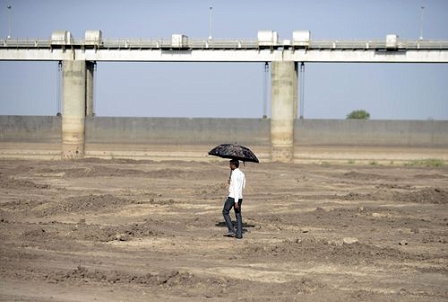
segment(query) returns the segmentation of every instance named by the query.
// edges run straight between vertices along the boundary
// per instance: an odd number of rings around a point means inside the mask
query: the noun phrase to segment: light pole
[[[421,6],[421,21],[420,34],[420,38],[418,39],[423,40],[423,31],[424,15],[424,10],[425,6]]]
[[[208,37],[210,41],[212,38],[212,13],[213,7],[214,6],[210,5],[209,10],[209,37]]]
[[[10,18],[11,20],[10,16],[10,12],[12,8],[12,6],[10,5],[7,6],[8,12],[8,34],[7,39],[10,39],[11,37],[11,26],[10,22],[11,24]]]

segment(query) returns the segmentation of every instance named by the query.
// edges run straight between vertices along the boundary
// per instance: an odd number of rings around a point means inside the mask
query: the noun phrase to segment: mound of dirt
[[[404,188],[399,188],[394,186],[390,186],[389,190],[384,190],[384,186],[380,186],[382,187],[374,193],[367,193],[351,192],[343,196],[343,200],[394,200],[404,202],[422,203],[435,204],[444,204],[448,203],[448,191],[440,188],[435,188],[431,187],[418,190],[407,188],[404,189],[408,192],[401,192]],[[399,191],[395,191],[398,189]]]
[[[276,258],[284,260],[293,260],[298,258],[304,261],[313,263],[318,262],[337,263],[343,265],[373,264],[377,261],[381,261],[388,260],[392,261],[415,260],[424,260],[424,255],[413,255],[396,249],[379,247],[369,244],[356,242],[352,244],[343,244],[342,242],[314,239],[316,238],[298,238],[294,240],[285,240],[272,246],[265,246],[259,245],[253,246],[245,251],[245,256],[249,258],[252,257],[269,258],[274,262]]]
[[[139,238],[143,238],[154,237],[163,235],[163,231],[155,229],[154,222],[147,221],[143,223],[134,223],[129,225],[111,226],[100,226],[93,224],[87,224],[83,221],[73,226],[71,233],[66,234],[68,238],[79,240],[106,242],[118,240],[119,241],[127,241]]]
[[[37,184],[32,181],[25,179],[20,179],[5,177],[0,177],[0,184],[3,188],[8,189],[17,189],[22,190],[31,188],[38,189],[46,189],[50,188],[50,185],[46,184]]]
[[[407,202],[421,203],[438,204],[448,204],[448,191],[440,188],[435,188],[432,187],[412,192],[400,194],[396,194],[396,200]]]
[[[105,212],[112,211],[117,208],[131,204],[132,204],[132,200],[117,197],[111,194],[97,195],[91,194],[89,195],[69,197],[61,201],[53,202],[48,202],[41,206],[33,208],[33,212],[42,216],[46,216],[58,214],[83,213],[88,213],[101,211]]]

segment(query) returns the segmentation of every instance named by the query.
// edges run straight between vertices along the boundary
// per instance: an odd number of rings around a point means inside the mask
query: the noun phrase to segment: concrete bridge
[[[370,40],[364,41],[317,41],[310,39],[310,31],[295,31],[289,40],[279,40],[276,31],[259,31],[256,40],[209,40],[193,39],[181,34],[175,34],[167,39],[131,39],[111,40],[103,39],[101,30],[86,31],[84,39],[78,40],[73,38],[69,31],[55,31],[49,40],[17,39],[0,40],[0,60],[19,61],[61,61],[63,67],[62,80],[63,85],[62,98],[62,158],[80,158],[84,156],[85,134],[85,117],[93,115],[94,64],[103,61],[162,62],[271,62],[271,116],[270,125],[271,161],[291,161],[294,156],[294,120],[298,112],[297,100],[298,96],[298,65],[309,62],[354,63],[448,63],[448,41],[434,41],[424,40],[412,41],[402,40],[395,34],[388,35],[381,41]]]

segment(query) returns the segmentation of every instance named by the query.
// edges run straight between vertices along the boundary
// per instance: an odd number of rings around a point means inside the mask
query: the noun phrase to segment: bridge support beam
[[[70,159],[81,158],[84,156],[85,134],[86,99],[86,61],[77,61],[65,60],[63,63],[62,88],[62,159]]]
[[[95,114],[94,109],[95,111],[94,104],[94,75],[96,62],[86,61],[86,116],[94,116]]]
[[[297,63],[293,62],[279,62],[273,61],[271,71],[272,93],[271,102],[271,161],[292,162],[294,157],[294,119],[297,114],[297,93],[298,89],[297,72]]]

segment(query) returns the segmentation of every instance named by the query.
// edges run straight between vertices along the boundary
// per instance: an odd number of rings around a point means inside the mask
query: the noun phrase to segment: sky
[[[210,33],[214,39],[256,39],[258,30],[276,30],[280,39],[291,39],[294,30],[310,30],[312,40],[384,40],[387,34],[397,34],[403,40],[418,40],[421,34],[425,40],[448,40],[448,0],[217,0],[0,0],[0,39],[5,39],[9,33],[13,39],[49,39],[55,30],[69,30],[76,39],[83,39],[86,30],[101,29],[104,39],[139,38],[143,39],[170,38],[172,34],[181,33],[195,39],[207,39]],[[265,72],[263,63],[212,63],[98,62],[95,77],[94,105],[96,116],[216,118],[260,118],[265,114],[270,118],[270,74]],[[354,110],[369,111],[371,120],[448,120],[448,64],[362,63],[306,63],[303,75],[303,119],[343,119]],[[0,61],[0,115],[55,115],[61,111],[60,73],[57,62],[22,62]]]

